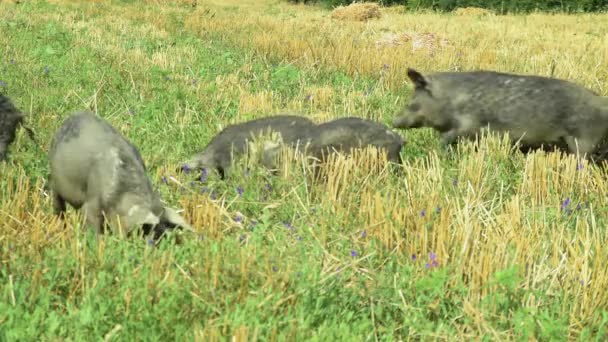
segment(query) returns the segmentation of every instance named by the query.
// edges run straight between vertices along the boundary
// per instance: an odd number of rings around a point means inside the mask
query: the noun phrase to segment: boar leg
[[[590,158],[596,144],[596,142],[591,139],[586,138],[582,138],[571,136],[565,138],[569,151],[574,154],[578,153],[586,158]]]
[[[97,234],[103,234],[104,231],[102,226],[103,222],[103,218],[100,210],[100,206],[97,200],[89,200],[84,204],[83,209],[84,209],[88,225],[92,226],[95,230]]]
[[[459,135],[459,130],[455,129],[452,129],[442,134],[441,139],[441,145],[446,146],[456,145]]]
[[[7,155],[6,150],[6,144],[4,142],[0,142],[0,161],[5,160]]]
[[[65,200],[55,191],[52,191],[52,195],[54,214],[60,216],[61,220],[65,218],[66,204]]]

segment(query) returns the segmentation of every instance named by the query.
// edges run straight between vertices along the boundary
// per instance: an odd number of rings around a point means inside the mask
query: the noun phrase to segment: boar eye
[[[411,104],[410,104],[408,109],[412,112],[416,112],[420,110],[420,106],[421,107],[419,103],[413,103]]]

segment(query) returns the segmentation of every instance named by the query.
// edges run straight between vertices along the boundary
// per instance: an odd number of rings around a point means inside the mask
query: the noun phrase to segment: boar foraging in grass
[[[103,119],[90,112],[77,112],[66,119],[55,135],[49,152],[50,174],[50,184],[53,194],[54,212],[62,217],[66,209],[66,202],[76,209],[83,208],[88,223],[100,234],[105,230],[106,221],[117,219],[119,223],[129,231],[136,226],[142,226],[145,235],[153,231],[156,240],[168,229],[178,227],[193,230],[176,211],[162,205],[160,196],[154,189],[146,174],[145,164],[137,148],[124,137],[113,127]]]
[[[400,152],[404,144],[404,140],[398,133],[394,132],[386,126],[380,123],[356,117],[343,117],[321,124],[316,127],[315,132],[311,138],[311,145],[309,149],[309,153],[318,158],[322,158],[323,154],[333,151],[343,152],[349,154],[354,148],[361,148],[367,146],[374,146],[381,149],[386,149],[388,160],[398,164],[402,162]]]
[[[409,67],[407,73],[415,87],[414,93],[407,107],[394,119],[393,127],[398,128],[430,127],[441,132],[443,145],[456,143],[459,137],[472,138],[486,128],[502,133],[506,132],[513,141],[520,141],[521,145],[535,146],[565,143],[572,154],[578,152],[589,157],[606,134],[608,127],[608,99],[572,82],[548,77],[510,74],[491,71],[453,72],[437,72],[424,75]]]
[[[250,146],[249,141],[255,140],[255,136],[266,135],[272,132],[279,133],[283,144],[293,146],[305,140],[309,133],[315,126],[312,121],[304,117],[293,115],[277,115],[244,122],[228,126],[215,136],[203,150],[184,163],[180,169],[192,169],[196,170],[205,169],[216,169],[219,173],[222,179],[228,178],[233,159],[247,152]],[[276,144],[270,143],[263,144],[264,149],[268,149],[270,154],[278,149]],[[268,161],[271,157],[267,156],[263,158]]]
[[[318,125],[310,138],[310,145],[307,150],[307,154],[311,155],[317,159],[324,160],[330,153],[341,152],[349,155],[353,149],[363,148],[367,146],[372,146],[386,151],[388,161],[397,164],[402,164],[402,159],[400,154],[401,150],[405,143],[403,138],[397,133],[393,131],[383,124],[369,120],[356,117],[343,117]]]
[[[34,143],[37,144],[33,131],[28,127],[23,124],[24,118],[25,118],[24,114],[15,107],[7,96],[0,94],[0,161],[5,160],[8,154],[8,149],[14,140],[15,138],[17,128],[20,126],[24,128]]]

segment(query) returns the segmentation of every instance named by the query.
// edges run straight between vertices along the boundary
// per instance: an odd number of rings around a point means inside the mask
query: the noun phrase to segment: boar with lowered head
[[[520,75],[487,71],[455,72],[439,72],[424,74],[410,68],[406,73],[415,86],[414,93],[407,107],[394,119],[393,128],[431,127],[442,134],[442,144],[454,144],[459,137],[472,138],[486,128],[501,133],[507,133],[513,141],[520,141],[521,145],[535,146],[565,143],[570,152],[591,155],[597,145],[606,135],[608,127],[608,99],[598,96],[588,89],[568,81],[540,76]]]
[[[304,117],[284,114],[257,119],[252,120],[228,126],[216,135],[208,144],[203,151],[193,156],[191,159],[184,163],[181,169],[186,170],[217,169],[222,179],[228,176],[233,159],[246,153],[251,141],[261,135],[271,135],[268,133],[278,133],[281,138],[281,143],[288,146],[295,146],[304,141],[309,135],[315,124],[310,120]],[[277,150],[276,144],[272,142],[260,144],[273,153]],[[263,159],[270,160],[269,155]]]
[[[17,128],[21,126],[26,130],[30,138],[36,143],[35,137],[31,129],[23,125],[24,118],[25,118],[24,114],[15,107],[7,96],[0,94],[0,161],[5,160],[8,154],[8,149],[14,140],[15,138]]]
[[[402,163],[400,152],[405,143],[402,137],[397,133],[393,131],[383,124],[373,121],[356,117],[343,117],[318,125],[309,139],[310,143],[307,153],[319,159],[324,159],[329,153],[340,152],[348,154],[354,149],[372,146],[386,151],[388,161],[398,164]]]
[[[145,235],[152,232],[156,240],[168,229],[178,227],[190,230],[192,229],[176,211],[162,205],[160,196],[154,189],[146,173],[145,164],[137,148],[124,137],[113,127],[103,119],[90,112],[77,112],[66,119],[56,133],[52,142],[49,153],[50,171],[50,184],[53,195],[53,206],[56,214],[63,215],[66,209],[66,202],[76,209],[83,208],[89,225],[93,226],[98,233],[102,233],[105,229],[106,220],[113,220],[117,218],[122,227],[129,229],[142,227]]]

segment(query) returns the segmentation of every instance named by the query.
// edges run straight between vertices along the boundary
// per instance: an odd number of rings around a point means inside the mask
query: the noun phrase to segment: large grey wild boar
[[[8,154],[8,149],[14,140],[15,138],[17,128],[20,126],[24,128],[34,143],[37,143],[32,130],[23,124],[25,115],[15,107],[7,96],[0,94],[0,161],[5,160]]]
[[[117,218],[121,225],[129,230],[141,225],[146,236],[152,231],[156,240],[166,231],[178,227],[192,229],[176,211],[162,205],[160,196],[154,189],[146,173],[145,164],[137,148],[106,121],[90,112],[76,112],[67,118],[56,132],[49,151],[50,175],[50,184],[53,195],[54,212],[62,217],[66,209],[66,202],[76,209],[83,209],[89,224],[99,233],[104,232],[106,222]]]
[[[394,119],[393,128],[431,127],[442,133],[442,144],[454,144],[459,137],[471,138],[486,128],[501,133],[507,133],[513,141],[520,140],[521,145],[534,146],[565,143],[570,152],[591,155],[600,141],[605,137],[608,127],[608,99],[572,82],[548,77],[510,74],[491,71],[449,72],[439,72],[424,74],[408,67],[407,74],[415,87],[414,93],[407,107]]]
[[[318,125],[309,139],[310,144],[307,150],[308,154],[320,159],[324,159],[329,153],[338,152],[350,154],[353,149],[362,148],[369,146],[373,146],[386,151],[388,161],[398,164],[402,163],[400,152],[405,143],[404,139],[398,134],[385,125],[378,122],[356,117],[343,117]]]
[[[274,132],[280,134],[283,145],[290,146],[296,146],[301,143],[309,136],[311,131],[315,128],[315,124],[307,118],[301,116],[282,114],[247,121],[231,125],[225,128],[214,137],[206,146],[203,151],[195,155],[183,164],[182,169],[188,170],[215,169],[219,172],[221,178],[226,178],[229,174],[231,165],[233,159],[247,152],[248,142],[261,134],[266,134],[270,132]],[[276,151],[278,146],[272,144],[267,147],[269,151],[269,155],[264,158],[267,159]]]

